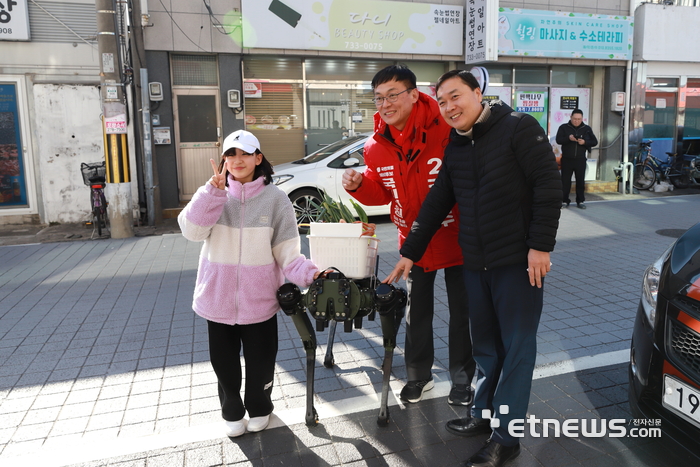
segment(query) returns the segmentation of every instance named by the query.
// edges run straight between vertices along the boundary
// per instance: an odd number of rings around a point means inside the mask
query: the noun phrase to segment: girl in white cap
[[[278,346],[277,314],[279,307],[275,293],[286,278],[300,286],[307,287],[319,276],[319,269],[300,253],[300,241],[293,208],[287,196],[272,183],[273,169],[260,150],[259,140],[250,132],[239,130],[225,137],[221,162],[210,161],[215,175],[197,191],[178,217],[183,236],[192,241],[203,241],[193,302],[193,310],[208,321],[210,359],[218,380],[218,390],[226,434],[231,437],[263,430],[267,427],[274,407],[271,399],[275,362]],[[245,363],[245,397],[241,398],[242,373],[239,355],[242,346]],[[250,418],[246,425],[246,411]]]

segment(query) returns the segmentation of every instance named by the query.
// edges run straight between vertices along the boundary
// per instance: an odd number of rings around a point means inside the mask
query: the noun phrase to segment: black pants
[[[242,419],[247,411],[250,417],[258,417],[270,414],[274,407],[271,400],[276,356],[278,348],[278,334],[277,315],[265,322],[247,325],[229,325],[208,321],[210,361],[218,379],[218,390],[223,420],[236,421]],[[241,399],[240,391],[242,383],[242,374],[240,358],[241,345],[243,349],[243,354],[245,361],[245,401]]]
[[[585,185],[586,157],[580,156],[574,158],[561,158],[561,170],[563,197],[563,202],[568,204],[570,201],[569,194],[570,196],[572,174],[575,174],[576,184],[576,203],[581,203],[585,201]]]
[[[526,263],[517,265],[506,266],[486,271],[465,271],[465,283],[469,303],[474,357],[478,365],[475,400],[472,409],[472,417],[484,418],[482,411],[487,409],[499,419],[501,426],[493,430],[493,440],[508,446],[517,444],[518,439],[508,435],[508,423],[514,419],[525,419],[528,406],[537,347],[536,336],[543,305],[543,289],[530,285]],[[500,407],[508,405],[507,413],[502,413]]]
[[[408,293],[408,302],[406,310],[406,330],[405,359],[407,371],[408,381],[431,379],[434,356],[433,317],[434,313],[434,284],[437,271],[425,272],[422,267],[414,266],[410,271],[407,283]],[[444,269],[445,282],[449,309],[449,372],[453,384],[471,384],[476,364],[472,356],[472,345],[469,328],[469,310],[464,287],[463,266],[454,266]]]

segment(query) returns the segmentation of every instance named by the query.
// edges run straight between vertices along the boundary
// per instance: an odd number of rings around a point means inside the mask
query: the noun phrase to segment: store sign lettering
[[[628,16],[598,15],[552,11],[500,8],[498,22],[499,27],[498,50],[499,55],[581,58],[628,60],[632,58],[633,18]]]
[[[364,25],[366,21],[370,20],[370,14],[366,12],[361,15],[357,13],[351,13],[349,14],[351,23],[360,23]],[[378,25],[383,24],[387,27],[391,16],[389,13],[384,20],[380,20],[378,15],[375,15],[372,19],[372,24]]]
[[[29,40],[29,27],[26,0],[0,0],[0,40]]]
[[[240,0],[243,20],[242,46],[248,48],[279,48],[309,50],[354,51],[421,54],[462,55],[463,6],[393,1],[361,0],[326,0],[322,2],[310,2],[306,0],[284,0],[285,8],[271,8],[270,3],[257,0]]]

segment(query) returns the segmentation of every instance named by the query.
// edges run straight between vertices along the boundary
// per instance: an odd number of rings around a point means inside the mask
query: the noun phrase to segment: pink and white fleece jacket
[[[288,197],[273,184],[265,185],[263,176],[244,185],[229,177],[229,187],[223,191],[208,183],[199,189],[177,218],[185,239],[193,241],[203,241],[193,301],[194,312],[208,320],[229,325],[258,323],[268,320],[280,310],[276,297],[276,291],[285,282],[285,276],[292,282],[303,287],[309,287],[318,268],[300,253],[300,241],[294,212]]]

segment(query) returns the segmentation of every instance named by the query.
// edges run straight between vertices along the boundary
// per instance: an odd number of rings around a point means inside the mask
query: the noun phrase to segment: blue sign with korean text
[[[27,206],[27,197],[20,131],[16,89],[14,84],[0,84],[0,208],[11,206]]]
[[[632,60],[633,27],[633,17],[629,16],[608,15],[508,8],[500,8],[498,18],[498,54],[509,56],[530,56],[599,59]]]

